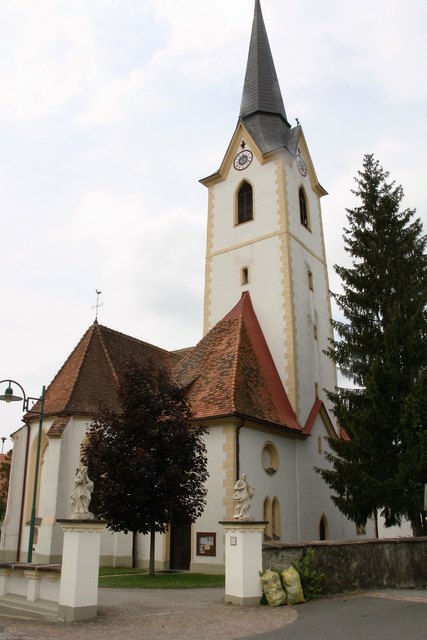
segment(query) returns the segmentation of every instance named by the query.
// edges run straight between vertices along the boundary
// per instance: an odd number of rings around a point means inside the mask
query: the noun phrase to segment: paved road
[[[376,638],[388,640],[427,640],[427,591],[397,591],[391,590],[354,596],[323,599],[296,607],[299,616],[296,621],[280,629],[248,637],[244,640],[372,640]]]
[[[22,619],[0,616],[0,640],[121,640],[130,638],[136,640],[276,640],[427,640],[427,591],[388,591],[335,598],[328,598],[294,607],[242,607],[224,604],[224,589],[153,590],[123,589],[102,589],[99,594],[99,614],[97,618],[86,622],[66,624],[46,621]]]

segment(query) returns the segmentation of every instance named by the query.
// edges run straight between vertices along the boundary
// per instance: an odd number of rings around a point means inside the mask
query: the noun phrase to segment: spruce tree
[[[354,387],[328,391],[338,421],[348,435],[348,439],[329,439],[331,451],[327,456],[331,469],[316,469],[335,492],[331,499],[347,517],[362,526],[379,511],[385,516],[385,526],[399,525],[404,517],[411,522],[414,535],[426,535],[427,531],[423,502],[424,485],[427,481],[427,271],[426,238],[414,210],[400,208],[404,194],[401,186],[397,186],[372,155],[365,155],[362,169],[355,178],[357,186],[353,192],[361,204],[347,211],[348,226],[344,231],[345,250],[351,258],[351,266],[334,266],[342,282],[342,293],[333,295],[345,319],[333,322],[336,337],[327,352]]]
[[[203,438],[204,428],[193,424],[191,409],[186,399],[185,390],[174,383],[168,371],[163,368],[155,368],[151,362],[144,367],[131,362],[125,371],[118,389],[119,411],[102,410],[90,426],[83,459],[88,466],[89,476],[95,485],[90,508],[100,518],[105,520],[112,531],[117,531],[150,534],[150,574],[154,576],[154,548],[155,532],[165,532],[170,524],[185,525],[195,521],[204,510],[206,493],[205,483],[208,477],[206,450]]]

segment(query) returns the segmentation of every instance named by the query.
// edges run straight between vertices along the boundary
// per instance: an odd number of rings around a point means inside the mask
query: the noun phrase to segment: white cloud
[[[2,376],[16,377],[33,393],[48,382],[94,318],[95,288],[102,289],[101,323],[165,347],[187,346],[201,336],[206,212],[206,191],[196,180],[218,169],[238,117],[254,4],[245,0],[88,0],[0,0],[0,187],[1,207],[0,266],[3,288],[0,330],[8,339],[2,345]],[[341,239],[346,207],[353,205],[353,180],[365,153],[374,152],[407,194],[406,205],[416,206],[427,223],[427,198],[424,188],[427,123],[427,91],[422,65],[427,56],[427,5],[420,0],[361,0],[356,5],[334,0],[285,3],[281,0],[262,0],[263,12],[289,119],[300,116],[320,181],[331,194],[322,200],[329,265],[346,260]],[[10,433],[12,424],[1,409],[0,432]],[[331,268],[331,288],[337,290],[339,283]]]

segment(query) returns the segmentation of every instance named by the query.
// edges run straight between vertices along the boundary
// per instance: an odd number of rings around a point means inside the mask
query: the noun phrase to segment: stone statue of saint
[[[249,520],[249,512],[252,498],[255,492],[253,486],[247,481],[246,474],[242,474],[239,480],[235,483],[233,496],[234,502],[234,513],[233,515],[234,519],[243,520]]]
[[[81,468],[76,470],[74,481],[74,487],[71,496],[71,502],[73,513],[72,519],[90,520],[94,518],[93,514],[89,512],[89,505],[94,484],[88,477],[88,470],[87,466],[82,466]]]

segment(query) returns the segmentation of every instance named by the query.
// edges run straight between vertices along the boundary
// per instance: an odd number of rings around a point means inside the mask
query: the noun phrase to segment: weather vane
[[[102,292],[95,289],[97,295],[96,304],[97,305],[92,306],[92,309],[96,309],[96,314],[95,319],[97,322],[98,316],[99,308],[103,306],[103,304],[104,303],[100,302],[100,296]]]

